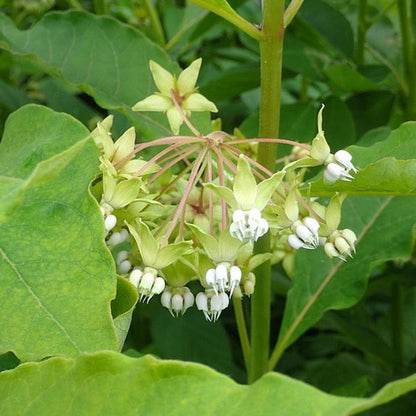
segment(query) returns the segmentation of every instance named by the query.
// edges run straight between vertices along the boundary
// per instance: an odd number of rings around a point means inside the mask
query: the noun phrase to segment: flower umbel
[[[154,81],[159,91],[140,101],[135,104],[132,109],[135,111],[159,111],[166,112],[170,127],[174,134],[178,135],[180,127],[184,121],[183,116],[178,108],[179,107],[186,117],[190,117],[192,111],[203,111],[218,112],[217,107],[213,103],[197,92],[196,83],[201,65],[202,59],[200,58],[191,63],[186,69],[182,71],[178,77],[170,73],[158,64],[151,60],[149,64]]]

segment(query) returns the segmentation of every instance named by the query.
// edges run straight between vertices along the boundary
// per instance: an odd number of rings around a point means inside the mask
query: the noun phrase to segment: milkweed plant
[[[406,319],[415,315],[414,264],[416,43],[411,29],[411,3],[397,2],[404,68],[392,71],[385,86],[398,88],[390,122],[399,126],[396,130],[378,130],[364,139],[362,146],[335,145],[325,117],[339,104],[343,116],[336,117],[337,130],[348,132],[348,107],[354,110],[357,131],[383,106],[387,91],[378,88],[379,68],[372,61],[386,63],[386,58],[364,45],[368,28],[389,10],[390,5],[381,11],[379,17],[366,1],[359,1],[355,57],[347,66],[338,56],[343,46],[341,37],[332,41],[331,59],[338,60],[321,71],[340,92],[339,100],[313,99],[313,134],[294,138],[281,133],[284,34],[301,9],[303,0],[265,0],[248,5],[262,20],[259,24],[250,23],[227,1],[193,0],[186,6],[202,21],[210,10],[233,25],[241,43],[259,51],[259,115],[255,117],[257,134],[237,127],[232,130],[220,99],[210,97],[212,90],[197,83],[208,62],[199,48],[182,60],[184,69],[170,62],[178,40],[188,32],[184,27],[167,42],[158,13],[170,9],[151,1],[140,2],[143,15],[123,15],[115,2],[94,1],[97,16],[84,11],[52,13],[24,32],[0,12],[0,46],[7,56],[14,55],[93,96],[101,111],[89,120],[88,128],[69,116],[31,104],[5,122],[0,160],[7,167],[0,171],[0,284],[6,294],[1,300],[13,322],[24,322],[23,330],[17,324],[0,323],[0,353],[13,352],[20,361],[49,359],[25,368],[34,377],[58,364],[59,371],[74,371],[65,382],[54,375],[41,375],[46,392],[55,388],[69,395],[66,403],[79,403],[70,396],[85,376],[90,384],[97,382],[102,408],[111,414],[128,414],[126,404],[131,400],[120,400],[120,408],[106,387],[118,384],[111,377],[119,373],[136,397],[147,397],[145,389],[159,382],[157,391],[170,399],[138,405],[145,415],[160,413],[163,403],[171,403],[171,389],[178,389],[177,413],[187,413],[188,399],[212,413],[220,407],[206,402],[206,397],[228,400],[235,393],[234,413],[328,416],[356,414],[416,389],[414,342],[416,332]],[[190,315],[205,328],[232,327],[240,365],[235,373],[269,396],[257,408],[256,390],[243,390],[234,381],[189,363],[183,366],[151,357],[127,358],[123,349],[132,319],[157,311],[166,326],[186,322]],[[372,386],[357,363],[344,384],[346,395],[355,396],[361,386],[360,397],[336,397],[344,391],[330,390],[331,395],[274,371],[289,346],[315,324],[342,334],[344,342],[383,362]],[[391,315],[391,343],[385,329],[366,331],[341,314],[320,322],[326,311],[353,307],[364,295],[370,273],[393,279]],[[309,19],[315,26],[330,18],[348,25],[331,1],[311,1],[295,29],[303,33],[301,41],[322,48],[317,31],[306,30]],[[0,414],[6,409],[11,389],[1,385],[19,373],[27,399],[15,402],[36,406],[37,398],[30,395],[37,380],[28,381],[18,368],[2,373],[4,356],[0,355]],[[116,10],[127,19],[139,19],[149,29],[151,39],[114,19],[97,15]],[[285,282],[284,305],[275,303],[277,290],[272,288],[277,269]],[[26,21],[27,6],[6,2],[16,21]],[[361,397],[381,386],[380,380],[394,381],[368,400]],[[21,252],[9,247],[14,236],[27,248]],[[296,36],[288,38],[292,53],[310,53],[296,49]],[[362,116],[372,92],[377,105]],[[318,22],[311,10],[320,10],[327,17]],[[318,70],[311,56],[304,71]],[[52,350],[44,339],[60,340]],[[45,408],[59,403],[45,398]],[[81,10],[83,2],[67,2]],[[380,315],[386,312],[379,304],[374,307]],[[16,296],[23,310],[15,310]],[[42,2],[44,8],[53,7],[53,2]],[[198,383],[210,382],[209,391]],[[84,193],[73,190],[85,184]],[[359,318],[371,322],[363,311]]]

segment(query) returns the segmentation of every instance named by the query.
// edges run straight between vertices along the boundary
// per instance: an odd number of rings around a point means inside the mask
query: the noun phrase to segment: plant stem
[[[94,0],[93,2],[93,6],[95,14],[100,15],[104,15],[108,14],[108,8],[106,2],[106,0]]]
[[[412,27],[412,9],[410,0],[397,0],[397,4],[399,15],[399,19],[401,32],[402,52],[404,75],[407,86],[405,93],[405,97],[406,117],[409,119],[416,119],[416,73],[414,69],[416,62],[415,42],[414,41]]]
[[[246,369],[250,368],[249,367],[250,357],[250,345],[246,325],[244,316],[244,312],[242,306],[242,300],[236,297],[232,297],[233,301],[234,310],[240,342]]]
[[[155,7],[152,0],[144,0],[144,6],[147,12],[148,17],[151,24],[152,32],[153,30],[154,39],[159,45],[163,47],[166,42],[165,36],[162,25],[160,21],[159,16]]]
[[[359,0],[358,6],[357,27],[357,39],[355,53],[355,59],[356,63],[360,66],[364,64],[364,50],[366,35],[368,29],[367,12],[367,0]]]
[[[284,13],[284,28],[286,28],[290,23],[293,19],[302,5],[304,0],[291,0]]]
[[[259,123],[259,137],[278,137],[280,116],[280,101],[284,26],[283,22],[284,8],[284,0],[263,0],[263,12],[262,35],[260,40],[261,92]],[[256,286],[251,303],[251,345],[250,364],[248,374],[248,380],[251,384],[268,371],[268,363],[270,343],[270,313],[271,269],[270,262],[266,262],[256,269]],[[259,143],[257,161],[267,169],[274,171],[277,154],[277,143]],[[270,252],[271,248],[270,233],[259,240],[255,247],[255,252]]]

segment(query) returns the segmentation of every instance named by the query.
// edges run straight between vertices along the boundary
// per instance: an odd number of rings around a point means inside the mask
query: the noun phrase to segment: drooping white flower
[[[345,229],[340,231],[338,230],[333,233],[328,239],[324,246],[324,251],[330,258],[335,257],[339,258],[344,261],[346,261],[347,256],[352,257],[352,253],[355,253],[355,242],[357,241],[357,237],[353,231],[349,229]]]
[[[216,268],[212,268],[207,270],[205,277],[206,283],[214,290],[215,294],[219,294],[229,292],[230,298],[236,286],[240,283],[242,274],[241,269],[237,266],[231,266],[231,264],[226,262],[222,263],[218,264]]]
[[[344,150],[339,150],[334,154],[332,162],[328,164],[324,172],[324,177],[327,182],[332,183],[338,180],[350,181],[354,178],[349,172],[351,171],[355,173],[358,171],[352,163],[352,155],[348,152]]]
[[[319,234],[318,234],[320,226],[318,221],[311,217],[305,217],[302,222],[298,220],[293,224],[291,228],[294,234],[289,235],[288,239],[288,243],[292,248],[297,249],[301,248],[310,249],[315,249],[319,244]]]
[[[188,308],[192,307],[194,303],[194,296],[191,291],[187,287],[183,287],[177,288],[166,287],[161,296],[161,303],[163,307],[167,308],[173,317],[177,317],[184,314]]]
[[[163,278],[157,275],[157,270],[147,267],[142,271],[139,269],[135,269],[130,273],[129,280],[137,289],[140,296],[139,298],[139,302],[146,302],[148,303],[153,296],[162,293],[165,287],[165,282]]]
[[[206,319],[214,322],[218,319],[222,311],[228,307],[229,303],[229,299],[227,295],[223,292],[219,293],[209,293],[199,292],[196,296],[195,301],[197,308],[203,312]]]
[[[268,222],[263,218],[262,219],[260,210],[256,208],[253,208],[247,211],[239,210],[234,211],[233,216],[233,221],[230,227],[230,234],[235,238],[241,241],[249,241],[253,242],[257,241],[260,237],[267,233],[269,226]]]

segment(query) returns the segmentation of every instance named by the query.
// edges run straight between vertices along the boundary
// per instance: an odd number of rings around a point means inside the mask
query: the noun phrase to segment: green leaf
[[[351,182],[336,181],[333,185],[326,185],[321,179],[311,184],[311,194],[318,196],[331,195],[334,191],[345,192],[350,194],[383,195],[416,195],[416,122],[408,122],[403,124],[397,129],[391,132],[387,138],[368,147],[352,146],[347,150],[353,155],[353,163],[361,169]]]
[[[53,355],[75,356],[83,352],[104,349],[116,349],[116,342],[110,310],[110,301],[115,293],[114,263],[104,243],[103,219],[97,205],[88,191],[89,181],[97,172],[99,153],[92,140],[84,140],[89,132],[78,122],[66,114],[59,114],[40,106],[29,105],[12,114],[8,120],[0,147],[0,174],[23,179],[25,183],[25,191],[20,202],[8,220],[0,226],[0,290],[4,295],[1,304],[1,311],[4,318],[0,324],[0,351],[13,351],[20,360],[34,360]]]
[[[379,90],[377,91],[369,91],[355,94],[346,101],[354,120],[357,137],[361,137],[367,131],[381,126],[388,125],[392,114],[393,107],[396,97],[393,92],[386,90]]]
[[[351,57],[353,53],[354,43],[354,35],[350,24],[346,17],[336,8],[324,1],[320,0],[309,0],[303,4],[300,10],[299,16],[306,20],[315,30],[323,38],[332,46],[336,48],[346,56]]]
[[[256,39],[260,39],[261,32],[239,15],[230,5],[226,0],[190,0],[191,2],[200,6],[220,16],[226,20],[230,22],[243,31],[252,37]]]
[[[149,68],[149,60],[154,60],[169,71],[179,73],[179,68],[169,58],[166,52],[138,31],[112,18],[75,11],[60,13],[49,13],[31,28],[25,31],[18,30],[10,19],[0,13],[0,46],[14,54],[22,55],[37,65],[44,71],[72,86],[79,89],[92,96],[101,107],[121,112],[132,122],[139,133],[147,139],[171,134],[165,114],[133,111],[130,109],[135,103],[156,91]],[[191,120],[200,131],[205,132],[211,131],[208,112],[192,115]]]
[[[378,88],[378,85],[361,74],[350,66],[345,64],[338,64],[332,65],[324,69],[325,73],[328,77],[333,86],[345,92],[359,92],[375,90]]]
[[[163,358],[190,361],[208,365],[212,368],[225,374],[231,374],[239,377],[243,382],[244,378],[243,371],[234,364],[232,346],[229,339],[227,331],[221,322],[214,323],[206,321],[202,313],[195,308],[188,309],[184,316],[177,319],[172,318],[169,312],[164,308],[157,307],[152,313],[151,330],[153,342],[158,352]]]
[[[114,321],[114,323],[119,349],[120,351],[124,344],[130,325],[134,308],[138,300],[138,290],[125,278],[117,275],[117,294],[111,303],[111,310]]]
[[[13,370],[0,373],[0,411],[3,416],[38,415],[48,414],[53,415],[62,414],[78,416],[119,415],[131,416],[141,414],[180,416],[184,414],[197,415],[216,414],[221,410],[229,416],[245,414],[255,414],[287,416],[348,416],[387,402],[416,388],[416,375],[389,383],[371,398],[349,398],[330,395],[304,383],[277,373],[268,373],[251,386],[241,385],[207,367],[197,364],[158,360],[150,356],[132,358],[113,352],[101,352],[80,357],[76,359],[54,358],[38,363],[26,363]]]
[[[357,254],[346,262],[329,260],[322,251],[315,252],[299,251],[296,256],[295,273],[293,279],[293,287],[289,290],[277,349],[274,356],[274,360],[281,356],[284,350],[320,319],[326,310],[333,309],[342,309],[352,306],[363,296],[370,271],[375,264],[393,259],[405,259],[410,256],[412,244],[412,229],[415,223],[414,212],[416,208],[416,199],[408,197],[394,197],[350,197],[344,203],[343,216],[345,223],[342,228],[348,227],[354,231],[358,236]]]

